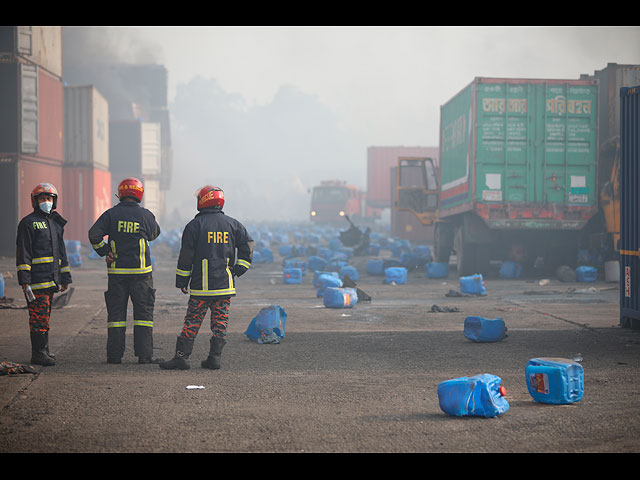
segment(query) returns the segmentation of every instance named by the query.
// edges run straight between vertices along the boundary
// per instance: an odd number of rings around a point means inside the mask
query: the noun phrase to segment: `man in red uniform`
[[[66,220],[56,212],[58,197],[57,189],[51,183],[39,183],[31,193],[31,201],[34,211],[19,221],[16,243],[16,261],[18,281],[24,291],[28,306],[30,333],[32,352],[31,363],[46,366],[55,365],[55,356],[49,351],[48,339],[52,301],[55,292],[65,292],[72,281],[63,237]]]
[[[242,276],[249,268],[252,260],[253,242],[246,229],[240,222],[224,214],[222,210],[224,203],[224,193],[219,187],[205,186],[199,192],[197,202],[198,215],[186,225],[183,234],[176,274],[176,287],[186,294],[190,295],[183,328],[177,339],[175,356],[169,361],[160,363],[160,369],[190,369],[188,359],[191,354],[196,336],[207,312],[211,309],[211,329],[210,348],[208,358],[200,363],[203,368],[219,369],[222,349],[226,343],[226,333],[230,300],[236,293],[234,277]]]

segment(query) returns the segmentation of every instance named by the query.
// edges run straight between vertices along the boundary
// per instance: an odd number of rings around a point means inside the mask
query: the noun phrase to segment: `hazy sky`
[[[130,51],[131,55],[153,55],[169,69],[170,99],[175,95],[176,85],[187,82],[196,75],[214,78],[226,91],[241,94],[249,104],[269,102],[281,85],[293,85],[303,92],[315,96],[338,115],[344,127],[356,134],[362,134],[364,141],[372,145],[438,145],[437,123],[440,106],[478,76],[576,79],[582,73],[592,74],[609,63],[640,64],[640,27],[140,27],[134,33],[140,40],[140,51]]]
[[[322,179],[340,178],[365,189],[368,146],[409,146],[438,147],[440,107],[477,77],[575,79],[606,67],[608,63],[640,64],[640,27],[148,27],[93,27],[81,46],[94,42],[101,47],[96,57],[135,63],[156,63],[164,65],[168,72],[175,177],[168,197],[168,211],[177,206],[189,216],[193,208],[189,193],[206,181],[222,182],[241,218],[308,218],[309,188]]]

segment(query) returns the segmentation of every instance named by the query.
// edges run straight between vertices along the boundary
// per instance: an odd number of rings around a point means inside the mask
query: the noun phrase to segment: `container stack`
[[[0,211],[0,222],[6,227],[0,235],[0,255],[15,255],[15,227],[21,218],[31,212],[30,193],[39,182],[50,182],[60,189],[63,183],[64,137],[64,91],[62,77],[62,46],[61,27],[0,26],[0,132],[0,188],[2,203]],[[61,194],[58,210],[63,213],[70,200]]]
[[[65,86],[64,91],[64,99],[65,157],[63,169],[63,194],[69,201],[65,203],[64,215],[68,222],[65,231],[66,238],[86,242],[88,230],[102,213],[113,205],[113,199],[111,181],[111,174],[109,170],[109,105],[103,95],[93,86]]]

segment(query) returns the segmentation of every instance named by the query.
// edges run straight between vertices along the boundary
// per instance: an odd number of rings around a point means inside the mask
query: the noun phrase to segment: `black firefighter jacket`
[[[152,212],[142,207],[136,201],[122,200],[121,202],[103,213],[89,230],[88,235],[91,245],[100,256],[105,256],[111,251],[116,257],[115,261],[108,265],[107,270],[109,275],[147,274],[152,272],[151,256],[149,242],[154,240],[160,235],[160,228]],[[103,241],[105,236],[109,236],[107,242]]]
[[[176,274],[176,287],[181,288],[190,287],[190,296],[215,297],[229,297],[236,295],[234,276],[239,276],[245,273],[251,265],[253,246],[253,242],[246,229],[240,222],[226,215],[222,211],[214,209],[202,209],[186,226],[183,232],[181,245]]]
[[[18,225],[16,244],[16,262],[19,285],[29,284],[33,290],[51,289],[57,292],[60,285],[66,285],[72,283],[71,275],[63,237],[66,220],[56,212],[46,214],[38,209],[23,218]]]

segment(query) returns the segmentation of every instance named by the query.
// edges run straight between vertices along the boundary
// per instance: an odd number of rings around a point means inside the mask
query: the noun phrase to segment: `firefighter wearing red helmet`
[[[159,236],[160,228],[153,213],[140,205],[143,197],[144,189],[142,182],[136,178],[130,177],[121,181],[118,188],[119,203],[102,214],[88,232],[89,241],[96,252],[107,260],[108,288],[104,295],[107,309],[107,363],[120,364],[125,348],[125,336],[128,299],[133,303],[134,354],[140,364],[159,363],[163,359],[153,359],[153,324],[155,297],[152,273],[151,253],[149,243]]]
[[[182,330],[177,339],[175,355],[171,360],[159,364],[161,369],[190,369],[188,359],[192,352],[194,342],[206,314],[211,309],[211,331],[209,355],[200,365],[204,368],[219,370],[222,350],[226,342],[226,334],[231,296],[236,296],[236,285],[235,278],[242,275],[250,268],[253,249],[253,241],[246,229],[238,220],[223,214],[224,192],[219,187],[205,186],[197,194],[197,208],[199,212],[184,228],[176,273],[176,287],[190,296]]]
[[[24,291],[28,306],[30,334],[32,352],[31,363],[46,366],[55,365],[55,356],[49,350],[48,342],[52,301],[55,292],[64,292],[72,282],[64,241],[64,227],[67,222],[57,211],[58,191],[52,183],[40,183],[31,191],[31,204],[34,210],[19,222],[17,233],[16,263],[18,281]]]

